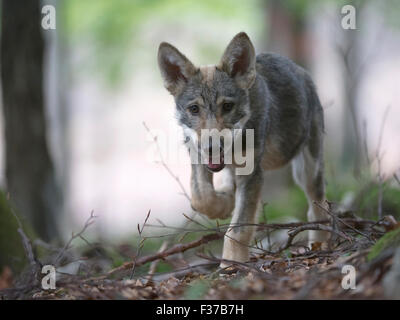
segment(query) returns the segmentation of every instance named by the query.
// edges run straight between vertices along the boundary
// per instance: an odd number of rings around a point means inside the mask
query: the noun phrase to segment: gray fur
[[[327,217],[313,205],[313,200],[323,204],[325,198],[323,168],[323,138],[324,130],[323,111],[313,82],[306,71],[287,58],[271,53],[266,53],[255,56],[253,45],[245,33],[238,33],[228,46],[219,65],[212,69],[196,68],[176,49],[170,45],[162,44],[159,50],[159,65],[167,88],[174,96],[176,104],[176,115],[181,125],[199,134],[200,130],[210,125],[220,130],[225,128],[232,129],[240,123],[242,129],[254,129],[255,169],[250,175],[234,177],[234,187],[224,191],[216,191],[213,186],[212,175],[204,164],[192,165],[192,208],[213,218],[224,218],[233,213],[231,229],[227,231],[224,245],[223,258],[227,260],[244,261],[248,258],[248,246],[252,240],[253,228],[247,227],[234,227],[236,223],[247,224],[256,222],[256,216],[263,179],[262,170],[270,170],[282,167],[293,160],[293,171],[295,180],[305,192],[310,206],[308,215],[309,221]],[[315,232],[309,236],[311,241],[326,241],[327,234]],[[225,113],[221,106],[226,99],[234,102],[233,110]],[[168,77],[168,71],[165,67],[165,61],[175,61],[177,68],[171,67],[172,75]],[[193,115],[187,109],[193,102],[200,107],[199,114]],[[227,165],[224,170],[231,170],[236,164]]]

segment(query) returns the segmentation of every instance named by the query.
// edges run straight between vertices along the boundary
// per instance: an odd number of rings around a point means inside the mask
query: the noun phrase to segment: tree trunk
[[[60,205],[60,194],[56,185],[53,165],[49,153],[46,138],[46,122],[44,109],[43,86],[43,63],[44,43],[41,27],[40,0],[21,1],[17,0],[3,0],[1,14],[1,74],[6,148],[5,153],[7,190],[19,214],[30,222],[36,232],[42,239],[47,241],[57,236],[57,232],[55,215]]]
[[[276,0],[265,1],[264,8],[267,31],[266,32],[268,41],[266,41],[264,50],[268,52],[274,52],[287,57],[291,59],[298,64],[306,68],[309,64],[309,56],[311,55],[309,51],[311,47],[308,43],[308,32],[306,24],[306,10],[297,11],[290,7],[284,1]],[[270,183],[265,185],[262,192],[265,199],[269,199],[274,192],[278,195],[288,190],[287,186],[294,184],[290,165],[278,170],[271,171],[263,173]]]
[[[268,42],[267,51],[275,52],[290,58],[298,64],[304,67],[307,67],[309,63],[310,49],[312,47],[309,43],[308,31],[306,25],[306,10],[296,10],[293,8],[289,8],[287,4],[279,0],[269,0],[266,7],[267,13],[266,17],[268,25]]]

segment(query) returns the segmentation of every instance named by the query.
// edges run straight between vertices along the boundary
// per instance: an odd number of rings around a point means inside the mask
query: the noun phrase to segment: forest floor
[[[312,223],[256,224],[257,234],[266,234],[270,241],[272,231],[283,230],[287,235],[284,241],[280,243],[255,242],[250,261],[243,263],[224,261],[230,267],[220,268],[221,259],[214,256],[208,249],[215,243],[221,243],[226,228],[219,226],[213,229],[201,229],[206,235],[195,237],[191,242],[181,238],[173,241],[164,241],[157,252],[141,253],[146,239],[142,234],[146,221],[142,227],[138,226],[140,238],[138,246],[129,248],[131,259],[113,268],[104,257],[108,255],[102,246],[89,243],[82,235],[93,221],[94,215],[87,222],[81,232],[74,234],[66,245],[42,261],[35,258],[29,240],[25,244],[30,264],[24,273],[14,279],[5,270],[0,276],[0,299],[381,299],[386,297],[389,290],[396,290],[387,285],[399,274],[393,275],[395,260],[395,248],[389,245],[376,244],[382,235],[399,230],[399,224],[390,216],[377,221],[366,220],[347,214],[332,215],[332,220]],[[295,241],[297,235],[308,230],[326,230],[333,235],[328,243],[314,243],[310,249],[301,241]],[[42,280],[41,267],[50,262],[57,266],[56,289],[42,289]],[[78,238],[85,240],[90,250],[77,256],[71,254],[73,241]],[[195,230],[192,223],[205,226],[193,218],[187,232]],[[159,264],[169,265],[169,271],[160,271]]]

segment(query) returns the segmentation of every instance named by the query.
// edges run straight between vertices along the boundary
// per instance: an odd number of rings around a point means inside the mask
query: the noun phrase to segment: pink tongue
[[[223,157],[220,158],[220,163],[218,164],[214,164],[212,163],[212,159],[209,159],[208,167],[214,169],[216,169],[222,166],[223,164]]]
[[[209,167],[213,169],[219,168],[222,164],[212,164],[210,161],[208,164],[208,168]]]

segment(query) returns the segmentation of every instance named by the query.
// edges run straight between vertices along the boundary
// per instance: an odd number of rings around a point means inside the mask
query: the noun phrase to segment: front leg
[[[224,189],[220,191],[215,191],[213,183],[213,174],[201,164],[192,164],[191,189],[192,196],[191,199],[191,204],[193,209],[208,216],[209,218],[214,219],[219,218],[223,219],[229,217],[231,214],[235,204],[234,195],[234,182],[232,181],[225,184]],[[228,167],[223,170],[228,170],[226,173],[230,175],[232,171]]]
[[[235,207],[232,219],[231,224],[225,235],[222,258],[225,260],[229,260],[241,262],[246,262],[249,258],[249,246],[252,241],[255,228],[254,226],[243,226],[235,227],[235,225],[250,224],[256,223],[257,211],[263,180],[261,168],[257,168],[251,175],[245,176],[236,176],[236,181],[237,185]],[[221,263],[221,267],[226,267],[230,263]]]

